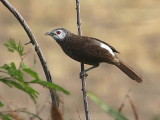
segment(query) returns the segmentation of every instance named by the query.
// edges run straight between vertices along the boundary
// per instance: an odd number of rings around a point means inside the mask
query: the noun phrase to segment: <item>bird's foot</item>
[[[89,75],[85,72],[87,71],[81,71],[80,73],[80,77],[81,79],[88,76]]]

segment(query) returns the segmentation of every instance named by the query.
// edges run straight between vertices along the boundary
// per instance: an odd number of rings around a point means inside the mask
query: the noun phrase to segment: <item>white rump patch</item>
[[[112,54],[114,57],[115,55],[111,48],[105,44],[103,43],[101,43],[100,46],[105,49],[109,51],[111,55]]]

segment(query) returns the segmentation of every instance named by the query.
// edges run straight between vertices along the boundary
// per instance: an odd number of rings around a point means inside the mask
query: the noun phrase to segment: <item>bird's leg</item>
[[[93,66],[85,70],[80,72],[80,78],[83,76],[87,77],[88,75],[85,73],[87,72],[99,66],[100,65],[93,65]]]
[[[95,65],[91,67],[81,72],[86,72],[91,70],[99,66],[100,65]]]

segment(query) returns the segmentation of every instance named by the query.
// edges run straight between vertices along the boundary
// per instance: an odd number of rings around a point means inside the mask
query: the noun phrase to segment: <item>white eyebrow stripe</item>
[[[115,55],[111,48],[105,44],[103,43],[100,44],[101,48],[103,48],[107,50],[114,56],[115,56]]]

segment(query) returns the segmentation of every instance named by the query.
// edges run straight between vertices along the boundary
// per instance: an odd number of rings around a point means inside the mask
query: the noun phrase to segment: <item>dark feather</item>
[[[118,51],[112,46],[105,42],[95,38],[90,37],[95,40],[96,40],[105,44],[111,48],[113,52],[120,53],[119,51]]]
[[[119,53],[115,48],[108,44],[98,39],[90,37],[84,36],[80,36],[73,34],[68,31],[66,31],[67,33],[67,35],[64,40],[60,41],[61,40],[57,41],[60,45],[63,50],[68,56],[77,61],[82,62],[86,64],[87,64],[91,65],[96,66],[100,64],[98,63],[105,62],[115,65],[132,79],[138,82],[142,82],[142,78],[128,65],[121,60],[115,55],[112,55],[109,50],[102,47],[101,48],[101,43],[105,44],[106,45],[111,48],[113,52]]]
[[[64,52],[73,59],[80,62],[84,62],[86,64],[95,65],[101,63],[99,62],[103,62],[114,63],[115,58],[109,51],[105,49],[100,46],[101,42],[101,41],[95,39],[90,37],[80,36],[79,36],[72,34],[72,35],[67,37],[63,42],[58,42],[61,46]]]
[[[119,63],[121,64],[116,64],[117,67],[121,70],[132,79],[140,83],[142,82],[142,78],[139,74],[135,72],[135,70],[121,60],[119,58]]]

